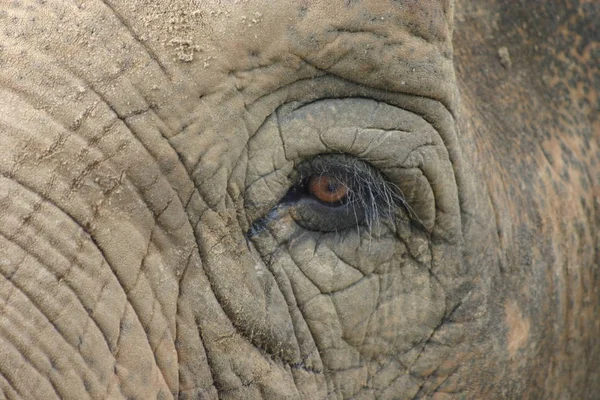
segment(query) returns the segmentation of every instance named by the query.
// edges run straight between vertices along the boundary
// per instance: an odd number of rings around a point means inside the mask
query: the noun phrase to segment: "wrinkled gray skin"
[[[598,246],[600,168],[598,102],[600,44],[597,2],[462,2],[428,1],[165,1],[3,1],[0,16],[0,392],[8,399],[94,398],[165,399],[414,399],[593,399],[600,393],[600,280]],[[405,196],[375,212],[375,219],[329,233],[308,229],[299,204],[281,201],[295,181],[302,163],[319,154],[341,154],[342,159],[372,166]]]

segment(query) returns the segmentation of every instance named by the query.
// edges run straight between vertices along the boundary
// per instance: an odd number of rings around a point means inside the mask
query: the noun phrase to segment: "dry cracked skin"
[[[0,6],[0,397],[10,399],[437,399],[594,399],[600,391],[600,130],[599,108],[600,6],[597,1],[351,0],[322,1],[246,0],[218,1],[14,0]]]

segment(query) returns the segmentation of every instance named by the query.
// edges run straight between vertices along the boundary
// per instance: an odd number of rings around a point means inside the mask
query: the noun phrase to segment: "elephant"
[[[439,0],[224,1],[6,0],[0,12],[0,389],[6,399],[594,399],[600,392],[600,72],[600,5],[594,0],[511,1]]]

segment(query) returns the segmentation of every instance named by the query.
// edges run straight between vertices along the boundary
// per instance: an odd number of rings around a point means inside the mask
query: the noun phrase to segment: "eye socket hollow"
[[[314,198],[324,203],[329,205],[342,204],[347,198],[349,191],[349,187],[338,178],[326,175],[312,175],[308,181],[308,191]]]

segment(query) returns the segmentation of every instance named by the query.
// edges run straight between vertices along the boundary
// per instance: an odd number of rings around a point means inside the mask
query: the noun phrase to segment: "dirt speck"
[[[191,39],[174,38],[168,42],[168,46],[175,48],[176,61],[189,62],[193,61],[194,57],[194,53],[202,51],[199,45],[195,45]]]
[[[498,54],[500,61],[501,65],[506,69],[509,70],[512,66],[512,62],[509,51],[508,51],[507,47],[502,47],[498,49]]]

